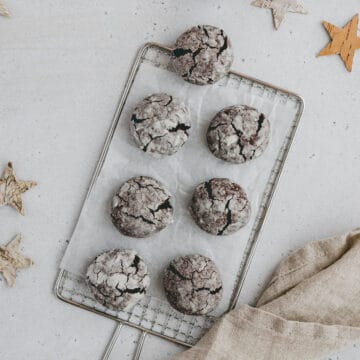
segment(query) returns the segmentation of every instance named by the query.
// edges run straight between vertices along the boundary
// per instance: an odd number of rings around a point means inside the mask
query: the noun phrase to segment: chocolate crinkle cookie
[[[125,235],[140,238],[146,237],[158,232],[163,229],[173,221],[173,207],[171,203],[171,195],[164,185],[155,179],[147,176],[138,176],[130,179],[123,184],[113,198],[112,203],[112,209],[111,216],[113,223],[121,233]]]
[[[86,277],[86,281],[97,301],[109,308],[116,311],[124,310],[128,310],[136,304],[139,300],[143,298],[150,284],[150,278],[148,274],[147,267],[143,260],[139,257],[135,251],[131,250],[112,250],[101,254],[94,259],[87,269]]]
[[[182,147],[189,137],[189,129],[191,128],[190,117],[190,112],[188,108],[184,103],[170,95],[163,93],[149,95],[139,103],[133,112],[130,123],[130,131],[137,145],[145,152],[154,155],[171,155],[175,153]]]
[[[225,178],[215,178],[208,181],[204,182],[197,186],[192,196],[190,207],[190,212],[193,218],[199,227],[209,233],[216,235],[226,235],[234,233],[247,224],[249,220],[251,211],[250,203],[245,192],[241,186]]]
[[[222,281],[218,270],[214,262],[210,259],[201,255],[189,255],[178,257],[171,261],[164,273],[163,279],[163,283],[166,295],[169,302],[173,307],[184,314],[195,315],[204,315],[212,311],[219,303],[222,297],[223,292]]]
[[[223,30],[213,26],[207,25],[199,25],[188,30],[177,39],[172,55],[172,63],[176,72],[186,80],[192,83],[200,85],[213,84],[228,74],[233,61],[233,53],[230,41],[228,37]]]
[[[266,116],[253,108],[246,106],[231,106],[220,111],[211,122],[207,132],[207,140],[210,151],[217,157],[226,161],[239,164],[246,162],[259,156],[263,153],[269,143],[270,133],[270,124]]]

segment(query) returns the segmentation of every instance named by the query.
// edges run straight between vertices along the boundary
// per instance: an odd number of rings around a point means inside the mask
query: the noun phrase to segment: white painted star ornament
[[[11,162],[9,162],[6,168],[4,173],[3,178],[0,178],[0,207],[7,205],[11,206],[15,209],[21,214],[24,215],[24,209],[21,195],[38,184],[34,181],[26,181],[17,179]]]
[[[0,246],[0,272],[10,287],[14,286],[17,275],[17,270],[30,267],[34,263],[31,259],[22,255],[20,248],[21,239],[21,235],[19,234],[11,241],[5,246]]]
[[[307,14],[307,10],[296,0],[253,0],[252,5],[262,8],[272,9],[274,24],[276,31],[280,26],[285,17],[286,13],[290,12],[294,13]]]
[[[10,12],[7,9],[3,3],[2,0],[0,0],[0,15],[3,16],[8,17],[10,16]]]

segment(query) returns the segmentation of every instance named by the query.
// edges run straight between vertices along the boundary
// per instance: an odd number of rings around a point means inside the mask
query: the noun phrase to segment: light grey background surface
[[[23,233],[23,251],[37,262],[34,268],[20,272],[16,287],[11,290],[0,280],[0,358],[8,360],[37,359],[91,360],[99,358],[114,327],[114,322],[59,302],[52,293],[57,268],[71,234],[128,71],[137,49],[146,41],[156,41],[170,45],[182,31],[195,24],[206,23],[224,27],[233,42],[235,54],[234,69],[300,93],[306,99],[306,109],[261,238],[261,244],[242,296],[242,301],[251,302],[266,281],[277,259],[307,241],[342,232],[359,225],[360,162],[359,119],[360,91],[360,52],[355,60],[353,74],[347,73],[339,57],[315,58],[316,54],[327,44],[328,37],[320,22],[325,19],[342,27],[359,9],[359,0],[338,1],[334,0],[303,1],[310,12],[308,16],[289,14],[278,32],[273,31],[270,12],[250,6],[250,0],[115,1],[77,1],[5,0],[13,17],[0,19],[0,167],[4,168],[8,160],[12,160],[19,178],[37,180],[40,185],[24,195],[26,216],[22,217],[10,208],[0,208],[0,243],[6,243],[18,232]],[[117,345],[112,359],[128,359],[139,334],[133,330],[126,330]],[[167,359],[174,348],[157,339],[145,344],[145,359]],[[358,360],[360,351],[354,347],[331,359]]]

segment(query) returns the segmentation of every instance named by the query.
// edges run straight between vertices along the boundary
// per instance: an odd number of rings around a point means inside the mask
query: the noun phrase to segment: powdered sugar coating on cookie
[[[184,103],[172,96],[164,93],[149,95],[139,103],[133,112],[130,123],[130,131],[137,145],[145,152],[156,156],[167,155],[171,155],[177,152],[185,143],[188,139],[191,126],[190,117],[190,111]]]
[[[201,255],[188,255],[186,256],[180,256],[172,260],[164,272],[163,283],[166,295],[169,302],[173,307],[184,314],[199,315],[204,315],[214,310],[221,300],[223,292],[222,282],[220,274],[214,262],[210,259]]]
[[[216,235],[225,235],[234,233],[247,224],[249,220],[251,211],[250,203],[245,192],[241,186],[225,178],[215,178],[208,181],[204,182],[197,186],[192,196],[190,207],[190,212],[193,218],[199,227],[209,233]]]
[[[173,208],[171,202],[171,197],[170,193],[163,184],[153,178],[145,176],[138,176],[130,179],[123,184],[113,198],[112,203],[112,210],[111,215],[112,221],[119,231],[125,235],[140,238],[146,237],[156,233],[163,229],[173,221]]]
[[[101,254],[94,259],[87,269],[86,278],[87,283],[97,301],[109,308],[116,311],[131,309],[135,304],[143,298],[150,284],[150,279],[146,265],[143,260],[139,257],[135,251],[131,250],[112,250]]]
[[[220,111],[211,122],[207,131],[207,140],[210,151],[217,157],[226,161],[239,164],[243,163],[258,157],[264,152],[269,142],[270,134],[270,124],[266,116],[253,108],[246,106],[231,106]]]
[[[190,29],[181,35],[177,40],[172,55],[172,64],[176,72],[186,80],[199,85],[213,84],[228,74],[233,61],[233,53],[230,40],[223,30],[213,26],[207,25],[200,25]]]

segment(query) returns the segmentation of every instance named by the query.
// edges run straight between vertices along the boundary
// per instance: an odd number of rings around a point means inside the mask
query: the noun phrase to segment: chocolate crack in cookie
[[[201,255],[188,255],[178,257],[172,260],[164,272],[163,278],[163,282],[165,293],[170,304],[176,309],[184,314],[199,315],[204,315],[214,310],[221,300],[223,293],[222,281],[218,270],[214,262],[210,259]]]
[[[211,122],[207,131],[207,140],[210,151],[217,157],[223,160],[234,163],[240,164],[258,157],[263,153],[269,143],[270,133],[270,124],[263,114],[253,108],[246,106],[231,106],[220,111]]]
[[[190,112],[188,108],[184,103],[170,95],[163,93],[151,95],[142,100],[135,109],[132,115],[130,123],[130,131],[137,145],[145,152],[156,156],[167,155],[171,155],[177,152],[185,143],[188,139],[191,126],[190,119]]]
[[[208,181],[204,182],[197,186],[192,196],[190,207],[190,212],[193,218],[199,227],[209,233],[216,235],[226,235],[234,233],[247,224],[249,220],[251,211],[250,203],[245,192],[241,186],[225,178],[215,178]]]
[[[146,265],[143,260],[139,257],[135,251],[131,250],[112,250],[101,254],[94,259],[87,269],[86,278],[87,283],[97,301],[109,308],[116,311],[124,310],[128,310],[143,298],[150,284],[150,279]]]
[[[172,63],[175,71],[187,81],[200,85],[213,84],[228,74],[233,61],[233,53],[230,41],[228,37],[223,30],[209,25],[199,25],[188,30],[177,39],[172,55]]]
[[[155,179],[147,176],[138,176],[130,179],[123,184],[113,198],[112,203],[112,209],[111,216],[113,223],[121,233],[125,235],[140,238],[149,236],[162,230],[173,221],[173,207],[171,203],[171,195],[164,185]]]

